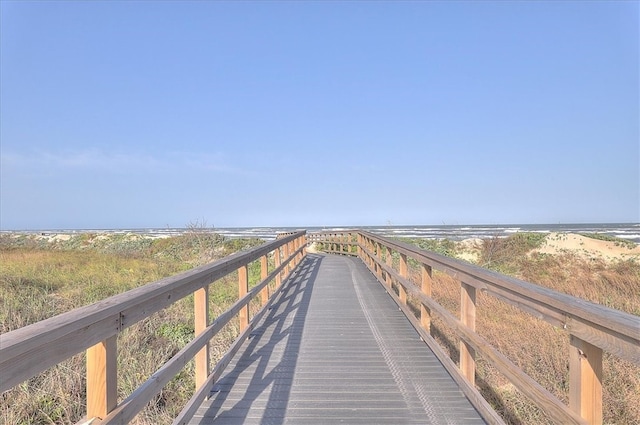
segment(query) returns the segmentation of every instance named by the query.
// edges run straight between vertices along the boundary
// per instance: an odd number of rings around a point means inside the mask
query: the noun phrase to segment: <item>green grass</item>
[[[422,249],[428,250],[445,256],[454,257],[459,253],[459,246],[455,242],[448,239],[435,239],[413,238],[394,238],[402,242],[414,245]]]
[[[260,240],[227,240],[212,232],[196,231],[179,236],[162,239],[150,239],[134,234],[101,235],[89,233],[76,235],[68,239],[50,242],[36,235],[0,236],[0,330],[4,333],[157,280],[259,244]],[[123,400],[193,337],[193,295],[188,297],[124,330],[118,337],[118,399]],[[85,413],[84,352],[69,359],[3,394],[0,406],[0,424],[75,424]],[[134,424],[169,424],[194,392],[193,366],[189,364],[135,419]],[[210,286],[210,310],[213,319],[238,299],[237,276],[233,273]],[[237,334],[237,325],[232,321],[211,342],[213,361],[217,361]],[[255,261],[249,267],[250,286],[258,283],[260,275],[260,263]]]

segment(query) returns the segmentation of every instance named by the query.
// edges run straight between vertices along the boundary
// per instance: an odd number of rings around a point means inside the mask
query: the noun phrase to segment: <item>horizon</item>
[[[569,227],[573,226],[584,227],[592,226],[595,227],[607,227],[612,226],[635,227],[640,226],[640,222],[576,222],[570,223],[484,223],[470,224],[466,223],[460,224],[395,224],[351,225],[333,225],[329,224],[323,225],[283,226],[237,226],[221,227],[215,226],[197,227],[197,229],[214,231],[217,229],[223,230],[238,229],[300,229],[315,228],[346,229],[387,228],[462,228],[466,227],[473,228],[504,228],[527,227]],[[145,226],[139,227],[123,226],[123,227],[67,228],[35,228],[13,229],[0,229],[2,233],[22,232],[63,231],[103,231],[107,232],[116,231],[152,231],[165,230],[169,231],[174,230],[186,230],[195,227],[183,226],[167,226],[157,227]]]
[[[640,2],[488,2],[163,2],[28,2],[2,0],[0,10],[0,229],[71,229],[185,226],[195,217],[220,228],[257,227],[297,227],[310,223],[468,223],[640,223]]]

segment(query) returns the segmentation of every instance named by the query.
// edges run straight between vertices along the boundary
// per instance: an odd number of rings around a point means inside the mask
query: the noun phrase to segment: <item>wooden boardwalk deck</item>
[[[200,407],[189,424],[317,424],[336,423],[359,424],[480,424],[484,422],[453,380],[382,287],[359,259],[343,256],[309,254],[300,265],[296,274],[287,282],[277,301],[228,367],[225,374],[213,387],[209,398]]]

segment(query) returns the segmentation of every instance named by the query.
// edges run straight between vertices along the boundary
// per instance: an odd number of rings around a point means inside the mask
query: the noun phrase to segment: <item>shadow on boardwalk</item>
[[[261,423],[282,424],[288,404],[301,343],[302,333],[316,276],[323,256],[309,254],[302,263],[296,275],[286,283],[278,299],[266,316],[263,323],[252,332],[248,345],[236,362],[230,365],[230,370],[214,386],[210,396],[209,407],[204,415],[204,423],[214,422],[228,424],[245,423],[252,408],[256,408],[270,416],[259,418]],[[245,392],[241,392],[236,388],[250,388]],[[233,408],[222,410],[223,406],[227,407],[233,403]]]
[[[297,425],[325,423],[374,424],[484,424],[483,420],[442,365],[424,342],[379,282],[359,260],[344,256],[308,255],[298,268],[296,274],[286,282],[271,310],[228,368],[229,372],[215,385],[209,399],[203,403],[190,423],[194,425],[225,424],[293,424]]]

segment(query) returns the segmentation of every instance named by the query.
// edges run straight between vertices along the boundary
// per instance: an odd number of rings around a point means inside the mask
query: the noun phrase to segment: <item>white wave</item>
[[[627,239],[640,239],[640,234],[618,234],[617,236],[618,238]]]

